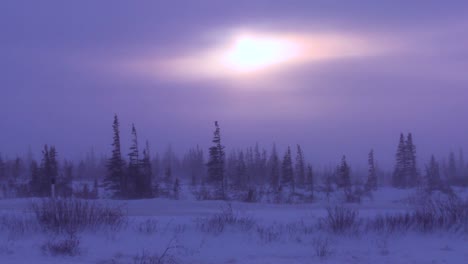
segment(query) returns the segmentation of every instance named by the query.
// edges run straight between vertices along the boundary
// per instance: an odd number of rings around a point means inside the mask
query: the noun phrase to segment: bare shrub
[[[312,245],[313,243],[314,251],[315,255],[320,258],[325,258],[331,255],[332,251],[330,247],[330,243],[328,239],[319,237],[319,238],[314,239]]]
[[[33,217],[24,216],[10,215],[0,215],[0,230],[8,232],[9,237],[13,237],[20,236],[39,230],[37,223]]]
[[[146,219],[146,220],[136,225],[136,231],[143,234],[151,235],[157,233],[159,230],[159,224],[158,220],[154,219]]]
[[[69,236],[71,237],[63,239],[55,240],[57,239],[50,240],[44,243],[41,247],[44,253],[49,254],[53,256],[74,256],[79,255],[80,251],[79,247],[80,243],[79,239],[74,236]]]
[[[359,227],[358,214],[356,210],[342,206],[336,206],[334,207],[327,207],[327,216],[323,220],[325,227],[335,233],[342,233],[353,230],[357,229]]]
[[[468,204],[455,197],[452,197],[447,199],[430,199],[417,205],[413,210],[409,212],[383,216],[379,215],[372,219],[368,220],[366,226],[368,230],[388,232],[392,232],[399,231],[404,232],[408,231],[429,232],[437,230],[451,230],[456,232],[460,231],[464,232],[468,232]]]
[[[175,264],[177,263],[176,259],[171,253],[172,250],[179,248],[175,242],[175,238],[174,238],[169,241],[169,242],[163,252],[160,254],[151,253],[146,250],[145,250],[140,254],[136,255],[133,259],[133,264]]]
[[[276,225],[264,227],[265,226],[259,226],[259,224],[256,228],[257,234],[261,241],[265,243],[270,243],[276,241],[278,241],[281,237],[282,232],[281,227],[280,227]]]
[[[255,226],[255,222],[252,218],[245,216],[241,216],[233,211],[231,204],[227,204],[227,206],[222,207],[219,213],[217,213],[207,218],[198,219],[197,224],[198,228],[203,232],[218,234],[223,232],[228,227],[236,228],[242,231],[246,231],[250,230]]]
[[[41,227],[45,230],[49,231],[73,233],[87,229],[96,230],[97,228],[108,227],[114,229],[120,228],[127,222],[127,218],[121,207],[110,207],[99,204],[95,201],[74,199],[44,199],[39,202],[35,202],[31,204],[31,209]]]

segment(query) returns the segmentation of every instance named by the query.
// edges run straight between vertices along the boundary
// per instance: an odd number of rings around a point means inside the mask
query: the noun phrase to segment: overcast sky
[[[109,153],[112,136],[111,124],[114,112],[121,118],[123,139],[127,141],[132,121],[136,125],[141,141],[148,139],[154,151],[163,151],[170,142],[178,152],[197,144],[207,147],[211,139],[214,119],[220,122],[225,143],[230,149],[259,143],[269,148],[274,141],[281,146],[302,144],[308,159],[318,164],[336,163],[344,153],[353,163],[365,164],[367,152],[374,147],[377,160],[386,165],[392,164],[400,132],[412,132],[422,161],[431,153],[440,155],[463,148],[468,149],[468,3],[464,1],[253,1],[194,0],[176,1],[39,1],[3,0],[0,7],[0,152],[11,156],[24,153],[29,145],[37,152],[44,143],[55,144],[62,157],[79,158],[92,146],[100,153]],[[193,76],[197,65],[175,75],[167,72],[163,63],[200,53],[215,47],[232,32],[239,29],[268,34],[300,34],[310,36],[343,36],[340,45],[356,47],[352,38],[368,43],[357,56],[342,56],[285,67],[250,79],[220,76]],[[124,153],[129,146],[124,142]],[[207,63],[201,60],[200,67]]]

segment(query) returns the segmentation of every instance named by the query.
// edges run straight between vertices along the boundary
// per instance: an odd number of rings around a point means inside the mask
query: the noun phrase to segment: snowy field
[[[384,232],[356,230],[342,233],[336,233],[317,226],[327,217],[327,202],[322,199],[316,203],[291,205],[241,203],[237,202],[229,204],[219,201],[200,201],[155,199],[127,201],[100,200],[96,201],[111,207],[120,207],[128,217],[124,224],[116,228],[104,227],[93,230],[79,231],[73,234],[74,241],[79,241],[73,254],[54,254],[46,247],[52,242],[62,241],[73,235],[35,229],[30,206],[36,200],[26,199],[0,200],[0,214],[2,219],[0,229],[0,263],[98,263],[102,264],[123,263],[276,263],[423,263],[429,264],[446,263],[468,263],[468,237],[466,232],[447,230],[426,233],[413,231],[397,232]],[[382,189],[374,193],[373,199],[366,199],[360,204],[348,204],[344,206],[358,210],[359,219],[372,218],[377,215],[402,213],[410,210],[416,192],[412,190]],[[225,223],[220,226],[215,217],[230,215],[236,219],[231,223]],[[6,219],[22,219],[25,225],[6,223]],[[465,190],[456,190],[460,196],[466,197]]]

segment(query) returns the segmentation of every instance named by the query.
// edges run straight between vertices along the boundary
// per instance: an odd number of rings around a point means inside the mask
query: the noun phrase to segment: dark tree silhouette
[[[303,152],[301,147],[298,143],[297,146],[297,150],[296,159],[295,170],[297,178],[297,184],[298,186],[303,187],[305,183],[306,173],[305,168],[305,164]]]
[[[341,163],[338,167],[337,176],[338,176],[337,180],[337,184],[339,188],[349,189],[351,186],[350,172],[350,168],[346,160],[346,156],[343,156],[341,162]]]
[[[374,152],[375,151],[371,150],[368,155],[368,176],[367,181],[365,186],[367,191],[374,190],[378,189],[377,188],[377,176],[374,157]]]
[[[392,180],[393,186],[399,188],[403,188],[407,186],[406,179],[405,165],[406,161],[406,148],[405,141],[403,133],[401,133],[400,136],[399,142],[396,155],[396,163],[394,171]]]
[[[143,152],[143,157],[141,161],[140,160],[141,166],[141,176],[142,180],[141,193],[141,197],[145,198],[149,198],[153,196],[153,188],[152,190],[153,184],[152,169],[151,165],[150,152],[149,143],[147,140]]]
[[[413,138],[411,133],[409,133],[407,137],[406,144],[406,153],[405,168],[407,183],[408,187],[414,187],[418,185],[419,181],[419,174],[417,169],[416,156],[416,148],[413,142]]]
[[[314,194],[315,196],[314,189],[315,185],[314,184],[314,176],[312,166],[309,164],[307,167],[307,182],[310,187],[312,201],[314,198]]]
[[[214,136],[212,141],[214,145],[209,148],[209,160],[207,164],[208,172],[207,183],[212,185],[215,187],[216,193],[214,199],[225,199],[226,197],[225,183],[224,172],[224,162],[225,156],[224,147],[221,143],[221,137],[220,128],[217,121],[215,121],[215,127]]]
[[[294,192],[295,188],[295,184],[293,167],[292,163],[291,152],[289,145],[284,156],[282,164],[282,173],[281,184],[283,188],[286,187],[290,187],[293,192]]]
[[[112,193],[113,198],[124,198],[128,196],[126,185],[127,187],[127,181],[124,169],[125,164],[121,154],[121,149],[119,123],[118,116],[114,114],[113,131],[113,141],[112,145],[113,147],[112,154],[111,158],[107,161],[107,173],[104,179],[104,185],[106,189]]]
[[[432,155],[428,165],[426,167],[426,182],[428,191],[432,191],[440,189],[441,186],[440,171],[439,165],[434,156],[435,155]]]
[[[275,190],[278,190],[279,186],[280,176],[280,168],[279,159],[276,148],[276,146],[274,143],[272,150],[268,163],[269,163],[270,175],[270,183],[271,187]]]

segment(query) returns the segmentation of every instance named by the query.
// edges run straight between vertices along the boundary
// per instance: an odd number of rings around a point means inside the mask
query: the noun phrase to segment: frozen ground
[[[54,256],[44,253],[42,246],[48,241],[56,239],[60,236],[40,231],[21,234],[15,234],[6,230],[0,230],[0,263],[99,263],[103,264],[118,263],[159,263],[157,258],[151,259],[150,256],[160,256],[168,248],[166,256],[160,263],[330,263],[426,263],[430,264],[445,263],[468,263],[468,236],[454,232],[440,232],[428,234],[408,232],[387,234],[378,232],[345,234],[338,235],[329,232],[310,229],[326,214],[324,201],[311,204],[289,205],[232,203],[233,210],[241,219],[251,219],[255,226],[250,228],[231,226],[219,232],[204,231],[199,227],[201,223],[226,207],[226,203],[217,201],[177,201],[160,199],[129,201],[100,201],[113,206],[122,205],[128,211],[129,221],[126,227],[118,231],[105,229],[94,232],[86,231],[78,234],[80,252],[75,256]],[[370,217],[377,214],[407,211],[413,192],[390,189],[382,189],[374,194],[373,199],[349,206],[357,208],[361,217]],[[5,215],[28,216],[29,199],[16,199],[12,200],[0,200],[0,214]],[[317,257],[317,249],[326,244],[326,257]]]

